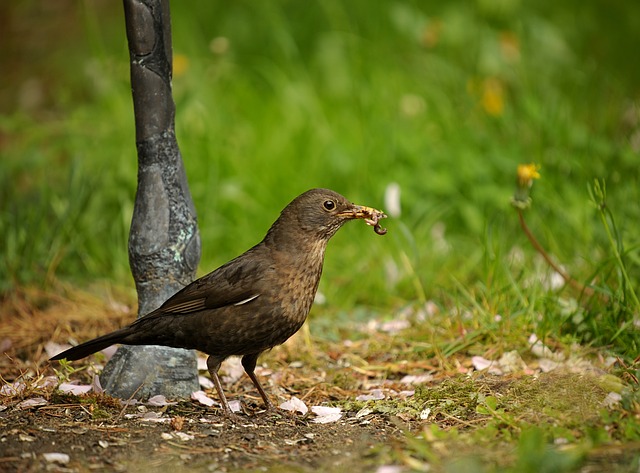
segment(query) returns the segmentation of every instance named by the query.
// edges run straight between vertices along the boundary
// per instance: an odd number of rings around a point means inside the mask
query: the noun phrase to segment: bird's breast
[[[304,322],[312,306],[319,283],[322,271],[322,260],[307,258],[303,258],[297,264],[284,269],[283,280],[287,282],[282,291],[278,294],[284,317],[295,321],[299,321],[300,325]]]
[[[272,255],[270,270],[264,273],[256,287],[258,296],[242,303],[199,315],[202,326],[197,335],[202,339],[199,343],[199,349],[208,353],[224,356],[261,352],[283,343],[299,330],[304,323],[313,303],[322,271],[324,246],[310,248],[307,252],[287,253]],[[217,323],[211,324],[212,318]]]

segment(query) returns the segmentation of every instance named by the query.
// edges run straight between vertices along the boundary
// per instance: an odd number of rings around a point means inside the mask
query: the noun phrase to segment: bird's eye
[[[330,211],[334,210],[336,206],[335,202],[331,200],[328,200],[323,203],[324,210]]]

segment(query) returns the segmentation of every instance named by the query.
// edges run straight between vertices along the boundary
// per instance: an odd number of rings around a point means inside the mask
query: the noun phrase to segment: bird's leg
[[[241,361],[245,371],[257,389],[259,393],[262,398],[267,410],[277,410],[275,406],[271,401],[266,394],[254,372],[259,354],[260,353],[256,353],[243,356]]]
[[[218,371],[220,367],[223,360],[219,357],[215,357],[212,355],[207,358],[207,366],[213,382],[219,397],[225,416],[233,420],[239,420],[237,416],[233,413],[229,405],[225,395],[218,375]]]

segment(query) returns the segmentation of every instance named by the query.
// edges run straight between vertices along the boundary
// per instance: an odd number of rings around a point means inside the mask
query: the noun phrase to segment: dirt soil
[[[135,318],[135,307],[126,294],[86,294],[71,288],[53,294],[34,292],[13,294],[0,300],[0,472],[166,471],[227,472],[327,472],[436,471],[436,467],[411,457],[412,438],[430,433],[429,427],[465,429],[490,422],[495,417],[479,414],[471,393],[482,393],[512,404],[510,422],[527,422],[573,431],[575,426],[598,422],[600,409],[610,390],[621,388],[622,381],[605,373],[604,360],[567,357],[564,371],[541,373],[540,360],[530,358],[523,373],[511,375],[476,373],[475,382],[466,375],[474,372],[473,362],[466,353],[442,359],[427,357],[404,346],[404,338],[380,331],[361,333],[358,338],[349,328],[334,342],[311,336],[307,325],[288,342],[263,355],[256,372],[275,405],[297,397],[308,407],[342,405],[342,418],[322,424],[315,413],[265,412],[260,398],[239,363],[222,365],[224,390],[231,401],[240,401],[241,409],[237,423],[221,416],[220,408],[206,406],[195,400],[124,405],[120,400],[92,391],[83,395],[73,395],[56,389],[62,379],[88,388],[106,357],[102,353],[67,365],[47,361],[61,346],[50,347],[52,343],[77,343],[124,325]],[[476,443],[447,443],[430,443],[428,448],[453,461],[466,455],[488,454],[489,465],[514,462],[514,448],[499,442],[488,452],[474,450]],[[637,459],[637,444],[616,444],[590,452],[586,471],[601,471],[600,464],[607,463],[609,471],[623,471]],[[425,404],[417,396],[420,384],[429,384],[432,413],[421,420]],[[385,399],[372,413],[358,398]],[[208,397],[218,399],[213,389],[206,389]],[[418,455],[427,447],[417,443]],[[601,429],[618,428],[613,423]]]
[[[162,416],[151,420],[125,419],[125,413],[140,414],[140,406],[130,406],[123,410],[115,406],[107,409],[112,420],[92,420],[91,405],[76,402],[67,404],[52,404],[36,408],[9,408],[0,413],[0,471],[11,472],[60,471],[158,471],[170,468],[177,472],[186,471],[224,472],[231,471],[263,471],[271,466],[278,466],[277,471],[367,471],[367,455],[376,445],[388,442],[401,434],[399,428],[377,416],[369,419],[350,416],[331,424],[315,424],[307,417],[284,414],[256,413],[249,416],[242,415],[238,424],[211,413],[212,409],[189,402],[148,411]],[[47,459],[46,453],[65,453],[70,459],[61,463]]]
[[[339,421],[323,424],[315,423],[315,414],[267,413],[246,375],[224,385],[229,399],[240,399],[244,412],[239,413],[240,422],[233,422],[221,416],[219,408],[205,406],[194,400],[183,400],[174,405],[154,406],[142,403],[123,407],[121,401],[96,392],[75,396],[55,390],[54,368],[60,370],[58,363],[48,362],[47,343],[85,340],[123,325],[135,318],[135,306],[113,301],[127,300],[127,296],[117,295],[113,298],[77,292],[71,289],[73,295],[60,296],[35,292],[15,294],[0,302],[0,419],[0,472],[158,471],[162,470],[219,472],[242,471],[315,471],[374,471],[381,458],[373,453],[394,441],[410,426],[398,418],[378,415],[356,416],[356,412],[345,412]],[[335,362],[342,354],[328,355],[323,351],[301,363],[305,335],[299,334],[298,338],[266,354],[261,360],[270,366],[262,380],[273,401],[279,403],[294,396],[302,398],[307,406],[327,405],[327,401],[354,398],[363,386],[356,373]],[[92,358],[72,363],[82,371],[68,373],[68,379],[91,384],[91,372],[83,368],[105,360]],[[335,386],[335,375],[348,379],[359,388],[351,391]],[[27,385],[19,392],[8,396],[8,387],[21,380]],[[43,405],[20,404],[42,398]],[[209,397],[216,399],[213,389],[207,391]],[[60,457],[45,455],[52,453],[69,455]]]

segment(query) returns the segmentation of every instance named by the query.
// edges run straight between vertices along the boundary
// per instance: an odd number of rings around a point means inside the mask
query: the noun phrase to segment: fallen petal
[[[298,398],[292,395],[292,398],[288,401],[283,402],[279,407],[284,410],[295,412],[299,412],[304,415],[308,412],[308,408],[305,403]]]
[[[555,353],[552,349],[547,346],[534,334],[529,337],[528,341],[531,346],[530,351],[536,356],[540,358],[547,358],[551,359],[555,361],[563,361],[565,357],[563,353]]]
[[[98,394],[104,393],[104,390],[101,385],[100,380],[98,375],[94,375],[92,383],[92,387],[94,392]]]
[[[405,471],[403,467],[395,465],[381,465],[383,466],[379,466],[375,473],[401,473]]]
[[[225,360],[219,370],[223,373],[222,378],[223,382],[232,384],[239,380],[244,374],[244,369],[241,363],[241,359],[236,357],[232,357]]]
[[[335,422],[339,420],[342,416],[341,412],[336,414],[331,414],[324,416],[317,417],[312,421],[315,423],[323,424]]]
[[[23,409],[34,407],[42,406],[48,404],[47,400],[41,397],[37,397],[37,398],[28,399],[21,402],[17,405],[18,408]]]
[[[622,398],[621,394],[614,392],[609,392],[608,394],[603,401],[603,405],[608,408],[611,408],[619,404],[622,399]]]
[[[255,374],[259,376],[260,378],[265,377],[271,376],[273,374],[273,370],[259,366],[258,365],[255,369]]]
[[[471,361],[473,365],[476,370],[481,371],[490,367],[494,362],[480,356],[473,356]]]
[[[58,383],[58,378],[55,376],[47,376],[43,378],[36,384],[40,387],[45,387],[56,386]]]
[[[556,369],[560,366],[560,364],[552,360],[544,358],[541,358],[538,363],[541,371],[545,373],[547,373]]]
[[[199,375],[198,378],[199,383],[200,387],[201,387],[205,389],[211,389],[214,387],[214,383],[211,379],[201,375]]]
[[[61,391],[66,393],[70,393],[74,395],[79,395],[84,394],[92,390],[92,385],[87,385],[75,384],[75,382],[68,383],[63,383],[57,388]]]
[[[141,421],[151,422],[166,423],[171,421],[171,419],[167,417],[163,417],[161,413],[155,412],[145,412],[140,418]]]
[[[341,412],[341,408],[337,407],[319,406],[312,406],[311,408],[312,412],[319,416],[323,416],[333,414],[339,413]]]
[[[164,395],[155,395],[148,399],[147,404],[153,406],[161,406],[174,405],[178,403],[176,402],[169,402]]]
[[[426,374],[422,375],[407,375],[403,377],[400,381],[401,383],[406,384],[421,384],[433,380],[433,375],[429,374]]]
[[[338,407],[316,406],[312,406],[311,410],[318,416],[312,421],[315,423],[329,423],[334,422],[338,420],[342,417],[341,409]]]
[[[68,454],[60,453],[43,453],[43,456],[45,461],[50,463],[67,464],[70,460],[70,458]]]
[[[104,357],[108,360],[110,360],[111,359],[117,350],[118,347],[116,345],[112,345],[100,351],[106,356]]]
[[[191,399],[195,400],[206,406],[211,406],[215,405],[215,401],[207,396],[203,391],[196,391],[191,394]]]
[[[356,400],[360,401],[375,400],[380,400],[385,399],[385,396],[381,389],[375,389],[370,392],[370,394],[366,394],[360,395],[356,397]]]
[[[126,400],[120,399],[119,402],[122,406],[132,406],[140,403],[141,402],[136,399],[130,399]]]
[[[8,384],[3,385],[0,389],[0,395],[9,396],[14,396],[20,394],[26,388],[26,384],[20,381],[15,381],[15,382]]]
[[[365,407],[358,411],[355,416],[356,418],[360,418],[368,415],[372,413],[373,411],[372,409]]]
[[[229,408],[230,408],[232,412],[240,412],[241,410],[241,404],[239,400],[232,400],[228,402]]]
[[[503,372],[510,373],[521,371],[527,368],[525,363],[518,352],[516,350],[507,352],[502,355],[499,360],[499,364],[500,368]]]
[[[50,341],[43,345],[48,358],[50,358],[72,347],[70,344],[60,344]]]

